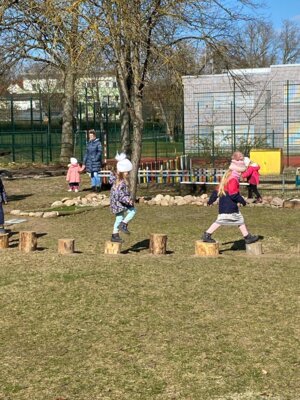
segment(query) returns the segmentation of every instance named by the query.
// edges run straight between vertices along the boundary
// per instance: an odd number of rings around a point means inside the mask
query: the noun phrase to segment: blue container
[[[296,187],[300,187],[300,168],[299,166],[296,170],[296,182],[295,180]]]

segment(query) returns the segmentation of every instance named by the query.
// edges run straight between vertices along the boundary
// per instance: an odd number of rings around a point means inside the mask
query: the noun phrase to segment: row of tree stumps
[[[23,252],[28,253],[37,250],[37,234],[33,231],[21,231],[19,234],[19,250]],[[160,255],[167,254],[167,234],[150,234],[149,248],[149,252],[154,255]],[[219,243],[208,243],[198,240],[195,244],[195,256],[219,256]],[[58,254],[71,254],[75,252],[75,239],[58,239]],[[120,254],[122,247],[122,243],[106,241],[104,251],[105,254]],[[262,255],[262,246],[261,241],[246,245],[246,252],[251,255]],[[9,247],[9,233],[0,234],[0,249],[4,249]]]

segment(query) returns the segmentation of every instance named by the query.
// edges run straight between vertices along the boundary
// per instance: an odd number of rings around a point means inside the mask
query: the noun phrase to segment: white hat
[[[76,165],[78,162],[78,160],[76,158],[72,157],[70,158],[70,162],[72,165]]]
[[[115,158],[118,162],[117,163],[117,170],[120,172],[129,172],[132,170],[133,166],[131,162],[127,158],[125,153],[117,153],[117,154],[115,157]]]
[[[243,160],[246,167],[248,167],[251,161],[249,157],[244,157],[244,160]]]

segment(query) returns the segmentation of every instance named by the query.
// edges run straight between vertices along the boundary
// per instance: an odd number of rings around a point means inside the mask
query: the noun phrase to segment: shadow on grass
[[[11,241],[10,239],[9,246],[11,248],[17,248],[19,245],[19,236],[13,238],[14,236],[19,235],[19,231],[17,231],[7,230],[7,233],[9,233],[9,237],[13,239]],[[38,246],[36,249],[36,251],[41,251],[46,250],[49,248],[45,247]],[[42,237],[47,235],[47,233],[37,233],[36,236],[38,238]]]
[[[149,239],[145,239],[141,241],[136,243],[128,249],[121,251],[121,254],[126,254],[131,253],[133,252],[138,253],[145,250],[149,250],[150,241]],[[166,254],[172,254],[175,252],[171,251],[166,251]]]
[[[9,202],[14,201],[19,201],[27,198],[28,197],[32,196],[34,194],[22,194],[20,195],[10,195],[8,196],[8,200]]]
[[[244,239],[239,239],[241,240],[226,242],[222,243],[222,245],[227,245],[231,244],[233,245],[229,248],[224,250],[220,250],[220,253],[223,253],[227,251],[244,251],[246,250],[246,246],[245,241]],[[259,240],[265,239],[264,238],[264,236],[260,236],[259,234]]]
[[[149,249],[150,240],[148,239],[144,239],[146,240],[143,240],[134,244],[134,245],[127,249],[121,252],[123,254],[127,254],[131,252],[140,252],[144,250]]]

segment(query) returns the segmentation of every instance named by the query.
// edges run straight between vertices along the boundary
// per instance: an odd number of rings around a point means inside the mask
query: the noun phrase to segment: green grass
[[[299,369],[299,210],[260,208],[246,208],[242,210],[250,230],[263,236],[264,254],[260,257],[246,257],[238,229],[221,227],[215,236],[220,242],[222,253],[219,258],[198,258],[194,256],[194,244],[202,232],[216,217],[217,209],[192,206],[180,207],[151,207],[140,204],[136,218],[130,226],[132,233],[123,245],[123,254],[113,256],[103,255],[104,243],[110,236],[114,219],[107,208],[94,209],[86,213],[51,219],[28,218],[26,223],[14,226],[9,249],[1,252],[0,285],[0,351],[1,355],[0,376],[0,399],[27,400],[94,400],[99,399],[146,400],[150,399],[225,400],[295,400],[300,398]],[[19,195],[6,209],[26,209],[44,207],[65,196],[66,185],[63,177],[38,180],[23,180],[5,181],[7,193]],[[18,230],[35,230],[39,235],[37,252],[21,255],[16,247]],[[152,256],[148,254],[147,241],[151,232],[159,232],[168,234],[168,254],[164,256]],[[69,256],[57,255],[57,240],[63,237],[75,237],[77,253]]]

